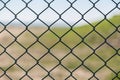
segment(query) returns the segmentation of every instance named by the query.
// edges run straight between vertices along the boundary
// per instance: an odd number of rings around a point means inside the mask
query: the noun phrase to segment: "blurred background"
[[[120,78],[120,38],[120,0],[0,0],[0,80],[40,80],[119,80]]]

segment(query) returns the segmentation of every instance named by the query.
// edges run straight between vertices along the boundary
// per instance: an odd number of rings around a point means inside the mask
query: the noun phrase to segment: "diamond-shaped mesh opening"
[[[16,20],[15,21],[15,22],[13,22],[12,22],[6,27],[7,31],[8,31],[12,34],[17,37],[18,35],[22,33],[25,29],[26,28],[22,26],[25,26]],[[17,23],[18,23],[18,25],[14,23],[16,22]]]
[[[38,42],[34,44],[28,49],[29,54],[33,56],[34,58],[38,59],[42,57],[42,56],[48,52],[48,50]]]
[[[4,46],[5,47],[12,43],[14,41],[14,37],[6,31],[3,31],[0,35],[0,44]]]
[[[42,80],[43,77],[47,75],[47,72],[38,65],[34,66],[28,73],[28,74],[32,79],[39,80],[37,79]]]
[[[40,0],[35,0],[31,1],[28,5],[28,7],[32,9],[32,10],[38,14],[42,12],[46,7],[47,9],[47,5],[44,0],[38,1]]]
[[[100,56],[98,57],[100,57],[104,60],[106,61],[107,60],[112,56],[116,54],[116,52],[113,48],[106,44],[103,45],[99,48],[96,50],[96,54]],[[106,51],[106,49],[107,49],[107,50]]]
[[[99,35],[95,32],[90,33],[87,37],[86,37],[84,41],[90,46],[93,48],[96,48],[104,42],[104,39]]]
[[[73,76],[78,80],[82,79],[83,80],[88,80],[92,75],[92,74],[89,70],[82,66],[81,67],[77,69],[73,72]]]
[[[84,65],[88,67],[91,71],[95,72],[96,71],[102,66],[104,65],[104,63],[99,57],[94,54],[90,56],[85,60]]]
[[[36,64],[36,63],[35,59],[31,57],[31,56],[26,53],[24,55],[20,57],[17,61],[17,64],[23,68],[23,69],[28,70],[29,69]]]
[[[74,23],[73,29],[74,31],[74,27],[76,30],[78,28],[78,32],[80,30],[81,31],[79,28],[82,27],[87,26],[85,27],[89,26],[90,28],[88,28],[88,30],[89,32],[89,29],[92,29],[92,27],[91,25],[88,25],[88,21],[87,23],[84,19],[81,19],[80,21],[75,24]],[[83,36],[82,34],[81,36]],[[85,33],[84,32],[84,34],[85,34]]]
[[[27,31],[26,31],[22,32],[22,33],[17,39],[18,42],[22,45],[27,48],[28,47],[36,41],[36,37],[29,32]]]
[[[73,53],[78,57],[83,60],[93,53],[93,51],[86,45],[82,43],[81,44],[74,48]]]
[[[116,27],[120,25],[119,19],[120,21],[120,16],[118,15],[116,15],[111,18],[113,19],[109,19],[110,22],[116,26]],[[120,11],[119,12],[120,14]]]
[[[79,35],[83,37],[90,33],[93,29],[92,26],[88,25],[84,25],[81,27],[82,26],[73,28],[73,30],[79,34]]]
[[[54,23],[55,21],[59,19],[59,15],[51,9],[49,8],[44,11],[39,15],[39,19],[41,20],[48,25],[50,25]]]
[[[59,59],[61,59],[65,56],[70,52],[70,49],[66,47],[66,46],[59,42],[59,43],[54,46],[50,51],[51,53]]]
[[[92,6],[92,4],[87,0],[82,1],[80,0],[76,0],[76,1],[73,5],[73,7],[79,11],[79,12],[83,14],[89,10]],[[78,6],[79,5],[81,6]],[[86,7],[86,5],[87,5],[87,6]]]
[[[65,0],[59,1],[61,0],[53,0],[55,1],[51,3],[51,7],[56,11],[61,14],[62,13],[67,9],[69,8],[70,4]],[[63,4],[62,1],[63,3],[64,1],[64,5],[60,5]]]
[[[18,19],[23,23],[26,25],[28,25],[36,19],[37,17],[30,9],[26,8],[20,12],[17,16],[17,20]]]
[[[72,48],[73,47],[77,45],[77,44],[81,42],[82,39],[81,39],[79,35],[78,35],[74,32],[73,31],[69,31],[66,35],[62,37],[62,42],[63,42],[67,45]]]
[[[108,20],[109,21],[116,26],[116,27],[120,25],[119,21],[120,17],[119,18],[120,10],[120,9],[116,8],[110,12],[109,15],[106,16]],[[117,21],[117,19],[118,19],[118,20]]]
[[[72,54],[67,55],[62,61],[62,65],[64,65],[67,69],[72,70],[73,70],[79,66],[79,64],[80,66],[82,62],[75,56],[71,53]]]
[[[99,70],[96,74],[96,77],[101,80],[108,80],[106,79],[112,80],[111,76],[112,77],[115,76],[114,72],[113,72],[109,69],[107,67],[103,67],[103,68]]]
[[[114,56],[107,62],[107,66],[108,66],[113,70],[116,72],[118,72],[120,69],[119,65],[120,67],[120,56],[116,55]]]
[[[4,70],[5,70],[10,67],[10,66],[14,64],[15,61],[6,53],[3,53],[0,57],[0,59],[1,63],[0,61],[0,67]]]
[[[48,27],[43,24],[43,23],[38,20],[35,21],[35,22],[30,25],[29,24],[28,30],[34,35],[38,37],[48,30]]]
[[[25,51],[26,50],[17,43],[15,42],[7,48],[6,52],[10,54],[10,55],[16,59],[20,56],[25,52]]]
[[[91,24],[94,25],[94,26],[104,19],[104,18],[103,14],[98,11],[97,9],[93,8],[91,10],[84,15],[84,19]],[[92,23],[91,23],[92,21],[96,21]],[[90,15],[94,15],[95,16],[90,16]]]
[[[18,0],[10,0],[8,4],[7,2],[7,6],[6,4],[7,8],[10,8],[8,9],[12,10],[12,12],[17,13],[22,10],[25,6],[26,5],[22,2],[24,1]],[[13,7],[14,7],[14,8],[13,9]]]
[[[49,53],[46,54],[46,55],[39,60],[39,65],[43,66],[45,69],[50,70],[56,66],[56,64],[57,66],[59,62],[58,61],[58,60]]]
[[[48,32],[44,33],[44,35],[42,35],[39,39],[39,41],[47,47],[50,48],[51,47],[59,41],[59,38],[54,34],[50,31],[46,31]]]
[[[106,20],[102,21],[97,27],[96,25],[96,31],[100,33],[102,36],[107,37],[111,34],[116,30],[115,26],[114,26],[110,23],[107,21]],[[107,26],[106,27],[106,25],[107,25]],[[103,30],[103,28],[104,28],[104,29]]]
[[[61,37],[67,33],[70,29],[70,26],[69,26],[62,21],[61,20],[57,21],[54,25],[51,26],[51,30],[57,35],[60,37]],[[62,24],[63,25],[65,26],[63,28]],[[60,25],[61,23],[62,25]]]
[[[6,74],[13,80],[17,80],[20,79],[24,74],[25,76],[25,73],[19,66],[15,65],[13,65],[13,66],[8,69],[10,70],[7,70]]]
[[[8,9],[4,8],[1,10],[0,11],[0,22],[4,23],[5,25],[12,21],[14,18],[14,16]]]
[[[54,79],[55,80],[65,80],[70,74],[65,68],[61,66],[57,66],[54,70],[52,70],[50,74]]]
[[[63,15],[62,13],[62,17],[61,15],[62,19],[68,23],[70,24],[68,25],[73,25],[80,20],[81,20],[82,16],[81,18],[81,14],[80,14],[75,10],[72,8],[68,9]],[[68,16],[68,14],[69,14],[69,15]]]
[[[110,36],[107,41],[110,45],[117,49],[119,49],[120,47],[119,43],[120,45],[120,33],[118,32],[116,32]]]
[[[107,1],[107,2],[103,0],[99,1],[97,4],[96,2],[96,6],[94,6],[102,12],[102,13],[106,14],[110,11],[116,6],[112,1],[112,0]],[[103,7],[104,7],[104,8],[103,9]]]

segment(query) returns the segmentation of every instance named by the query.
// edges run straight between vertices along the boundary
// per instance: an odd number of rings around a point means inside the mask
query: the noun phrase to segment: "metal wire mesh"
[[[98,0],[85,0],[90,4],[85,4],[90,6],[84,9],[84,7],[81,7],[82,2],[79,2],[82,0],[65,0],[63,1],[69,5],[64,7],[63,3],[59,10],[57,10],[56,5],[60,5],[55,2],[60,0],[19,0],[19,3],[14,3],[21,7],[18,9],[14,9],[10,6],[18,7],[11,4],[15,0],[0,0],[0,29],[0,80],[57,80],[119,80],[120,78],[120,21],[120,16],[114,16],[118,19],[113,21],[107,17],[115,11],[120,11],[120,1],[114,0],[109,0],[114,6],[109,9],[103,10],[97,5],[101,5],[106,1]],[[90,21],[85,17],[90,13],[98,12],[104,18],[94,23]],[[56,27],[55,25],[58,21],[62,21],[65,25],[64,24],[65,28],[61,27]],[[31,5],[35,1],[39,1],[37,2],[41,4],[37,6],[43,8],[35,8]],[[80,24],[82,20],[87,24],[82,27],[75,27],[79,22]],[[34,23],[37,21],[42,24],[42,27],[34,27]],[[67,19],[73,16],[75,18],[72,23]],[[11,24],[16,21],[19,23],[19,27]],[[7,18],[4,17],[8,18],[7,23],[2,20]],[[6,10],[8,14],[2,14]],[[28,12],[27,16],[24,14],[27,10]],[[30,19],[27,23],[26,21],[29,17]],[[78,7],[77,7],[73,4],[78,4]],[[50,19],[53,19],[49,22],[46,22]],[[66,17],[69,13],[71,16]],[[53,16],[47,14],[55,14]],[[25,15],[23,19],[21,15]],[[91,17],[94,17],[94,13]],[[28,16],[32,14],[34,16]],[[72,12],[77,15],[70,13]],[[8,16],[12,15],[12,17]],[[110,5],[105,5],[108,6]]]

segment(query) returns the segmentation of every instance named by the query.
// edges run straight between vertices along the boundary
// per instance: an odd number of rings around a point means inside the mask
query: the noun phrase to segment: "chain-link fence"
[[[0,0],[0,80],[120,80],[120,15],[116,15],[109,17],[111,15],[116,12],[119,14],[120,12],[120,0]],[[95,19],[97,15],[100,19],[96,21],[91,21],[94,17]],[[89,18],[86,17],[89,16]],[[38,24],[40,25],[35,25]]]

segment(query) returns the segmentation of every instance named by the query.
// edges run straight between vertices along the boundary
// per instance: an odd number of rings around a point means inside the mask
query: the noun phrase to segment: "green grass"
[[[119,43],[119,32],[118,34],[114,34],[114,36],[107,38],[109,36],[117,29],[119,24],[120,26],[120,16],[118,15],[117,15],[107,20],[109,20],[110,21],[104,20],[101,23],[97,24],[100,21],[98,21],[91,23],[97,26],[92,26],[87,24],[82,26],[76,26],[70,30],[70,28],[64,27],[57,27],[51,28],[51,32],[50,30],[45,33],[42,35],[43,32],[47,30],[47,29],[42,27],[42,30],[41,27],[33,27],[29,28],[30,31],[40,39],[36,39],[31,33],[27,32],[23,33],[20,37],[17,38],[17,41],[21,43],[24,47],[28,48],[29,54],[33,55],[36,59],[38,59],[46,53],[48,52],[46,48],[50,49],[51,54],[55,55],[61,62],[65,67],[71,70],[73,70],[78,67],[82,63],[78,60],[81,59],[83,62],[84,60],[83,64],[88,67],[91,71],[96,72],[101,66],[105,65],[103,61],[106,61],[106,65],[113,69],[113,70],[117,72],[120,70],[119,65],[120,67],[120,59],[118,55],[116,55],[114,54],[116,54],[115,48],[117,50],[120,46],[115,41],[117,40]],[[48,53],[48,55],[42,58],[39,63],[40,64],[44,67],[47,68],[51,69],[52,68],[60,62],[54,60],[57,60]],[[13,53],[11,54],[14,58],[14,54],[20,50],[22,52],[24,52],[24,49],[18,45],[13,45],[10,47],[10,51],[11,49],[14,51],[10,52],[7,49],[8,53]],[[97,47],[106,41],[103,39],[106,39],[115,49],[111,48],[107,43],[106,45],[106,43],[97,49]],[[30,47],[30,46],[33,42],[37,41],[37,40],[44,44],[45,45],[43,45],[38,42],[36,43],[38,44],[32,44],[35,45]],[[74,54],[80,59],[76,59],[72,54]],[[96,52],[93,52],[90,47],[97,50],[94,51]],[[62,58],[69,53],[70,53],[66,58]],[[111,72],[107,74],[111,76],[111,74],[114,76],[112,73],[113,72]],[[73,49],[72,53],[71,53],[69,48]],[[7,42],[2,41],[3,45]],[[86,43],[90,46],[89,48],[88,46],[84,44]],[[98,56],[103,60],[101,60],[96,56]],[[8,37],[9,39],[9,35],[5,35]],[[110,57],[111,59],[108,61],[107,61]],[[0,50],[4,50],[1,48],[0,48]],[[30,62],[30,60],[28,59],[29,60],[28,65]],[[23,58],[23,62],[24,64],[24,60]],[[112,22],[113,24],[109,23]],[[80,44],[77,46],[75,45]],[[96,33],[97,30],[98,33]],[[56,46],[53,45],[57,44],[56,45]],[[65,46],[66,44],[67,46],[67,47]],[[13,68],[10,69],[13,70]],[[105,70],[104,68],[103,72]],[[104,72],[100,73],[101,74]],[[120,30],[119,28],[118,30]],[[94,31],[95,29],[96,31]],[[63,43],[65,44],[62,44]],[[1,52],[3,51],[0,51]]]
[[[114,16],[112,18],[108,19],[110,21],[105,20],[104,19],[101,23],[97,24],[99,22],[94,22],[91,24],[96,24],[96,26],[91,26],[86,24],[86,25],[75,27],[70,32],[66,33],[69,29],[67,28],[56,28],[51,30],[53,31],[59,36],[63,38],[61,40],[71,48],[72,48],[76,45],[81,41],[83,37],[83,41],[85,42],[93,48],[95,49],[97,47],[104,42],[104,39],[109,40],[114,42],[109,43],[111,44],[111,45],[117,49],[120,47],[120,46],[116,45],[112,45],[112,44],[116,43],[116,42],[112,40],[118,39],[120,34],[115,34],[112,38],[106,39],[109,35],[110,36],[115,30],[116,32],[116,28],[118,28],[120,24],[120,16],[118,15]],[[107,65],[117,72],[120,70],[120,68],[116,66],[118,66],[119,65],[120,59],[118,55],[114,56],[116,57],[111,58],[111,55],[112,56],[116,54],[116,51],[108,45],[106,44],[103,45],[99,48],[98,48],[94,54],[87,59],[86,60],[84,64],[87,66],[88,66],[88,68],[94,72],[98,70],[100,67],[104,65],[104,61],[106,61],[110,58],[112,59],[111,60],[107,62]],[[81,64],[76,62],[78,62],[77,60],[73,62],[75,63],[73,64],[70,63],[66,64],[67,68],[74,69]],[[88,56],[93,53],[89,52],[85,53],[81,51],[82,52],[77,52],[80,54],[88,55]],[[88,50],[87,49],[86,47],[81,47],[80,45],[79,49],[84,49]],[[102,61],[95,55],[101,56],[99,57],[104,60]],[[49,37],[54,38],[54,36],[49,36],[52,34],[48,34]],[[94,30],[93,32],[94,28],[98,33],[100,34],[97,34]],[[79,35],[81,36],[82,38],[80,38]],[[53,41],[54,43],[54,40],[50,40]],[[100,36],[101,34],[102,36],[102,37]],[[76,33],[73,32],[75,31]],[[64,35],[63,37],[62,35],[63,35]],[[78,54],[77,56],[79,56]],[[114,24],[111,24],[112,23]]]

